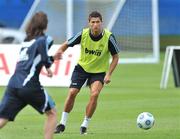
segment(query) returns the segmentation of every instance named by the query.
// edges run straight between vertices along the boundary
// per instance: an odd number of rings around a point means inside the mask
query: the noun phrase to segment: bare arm
[[[60,47],[55,54],[54,57],[55,60],[58,60],[62,58],[62,54],[65,52],[68,47],[68,44],[67,43],[69,42],[65,41]]]
[[[78,33],[67,41],[65,41],[57,51],[54,56],[54,59],[57,60],[62,58],[62,54],[65,52],[68,47],[72,47],[77,44],[80,44],[81,40],[81,36],[82,32],[80,32]]]
[[[68,44],[67,43],[69,42],[65,41],[58,50],[57,52],[65,52],[68,47]]]
[[[62,54],[64,53],[64,50],[65,52],[68,47],[67,42],[66,40],[57,51],[53,57],[54,60],[58,60],[62,58]],[[46,68],[47,74],[48,77],[52,77],[53,75],[53,73],[51,69],[50,68]]]
[[[112,61],[109,68],[108,73],[107,71],[106,75],[104,79],[104,83],[106,83],[107,84],[111,82],[111,76],[118,63],[119,58],[118,54],[116,54],[112,56]]]

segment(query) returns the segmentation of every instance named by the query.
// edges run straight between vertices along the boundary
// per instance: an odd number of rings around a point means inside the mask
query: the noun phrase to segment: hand
[[[52,77],[53,75],[53,73],[51,69],[49,68],[46,69],[47,73],[47,77]]]
[[[63,58],[62,57],[63,52],[61,51],[57,51],[59,52],[56,52],[54,56],[53,55],[54,60],[58,60]]]
[[[107,84],[111,82],[110,78],[112,77],[108,74],[106,74],[104,79],[104,83]]]

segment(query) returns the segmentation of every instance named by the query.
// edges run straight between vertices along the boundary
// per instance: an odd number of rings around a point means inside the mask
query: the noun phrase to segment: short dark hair
[[[92,11],[89,15],[88,21],[89,20],[90,21],[92,17],[98,18],[97,17],[102,21],[102,15],[97,11]]]

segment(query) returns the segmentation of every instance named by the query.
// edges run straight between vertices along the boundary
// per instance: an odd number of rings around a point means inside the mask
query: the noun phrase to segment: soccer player
[[[0,105],[0,128],[4,127],[8,121],[13,121],[18,113],[22,110],[25,106],[30,105],[41,114],[46,113],[47,119],[45,123],[44,136],[45,139],[52,139],[53,135],[57,122],[57,113],[55,109],[55,105],[54,102],[45,89],[41,85],[39,81],[39,75],[41,70],[44,65],[50,78],[52,76],[52,72],[50,69],[50,67],[56,57],[48,56],[48,50],[54,42],[51,37],[45,35],[45,31],[47,27],[48,22],[47,15],[42,12],[37,12],[32,18],[29,23],[26,29],[26,33],[27,35],[24,42],[22,44],[22,49],[21,47],[19,58],[16,67],[15,72],[10,79],[3,98]]]
[[[81,51],[79,60],[77,65],[76,65],[72,75],[70,87],[69,92],[65,104],[60,123],[56,127],[55,133],[60,133],[64,131],[69,113],[70,113],[74,105],[75,99],[81,88],[86,81],[86,79],[90,89],[90,98],[88,103],[86,107],[86,111],[85,116],[80,128],[80,134],[86,134],[89,122],[95,111],[97,104],[98,97],[103,87],[104,82],[106,84],[110,83],[112,74],[115,68],[118,63],[119,58],[118,54],[119,52],[119,48],[117,45],[114,35],[106,29],[103,29],[102,24],[102,17],[100,13],[94,10],[89,16],[89,28],[86,28],[67,41],[63,43],[61,47],[58,50],[56,54],[60,56],[65,52],[68,47],[72,47],[77,44],[81,44]],[[111,54],[112,60],[109,67],[109,60]]]

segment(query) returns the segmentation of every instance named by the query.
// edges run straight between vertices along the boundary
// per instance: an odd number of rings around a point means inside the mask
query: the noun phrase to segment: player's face
[[[94,17],[92,17],[89,22],[89,26],[93,35],[95,35],[95,36],[100,34],[102,31],[102,20],[101,22],[100,18],[96,17],[98,18]]]

